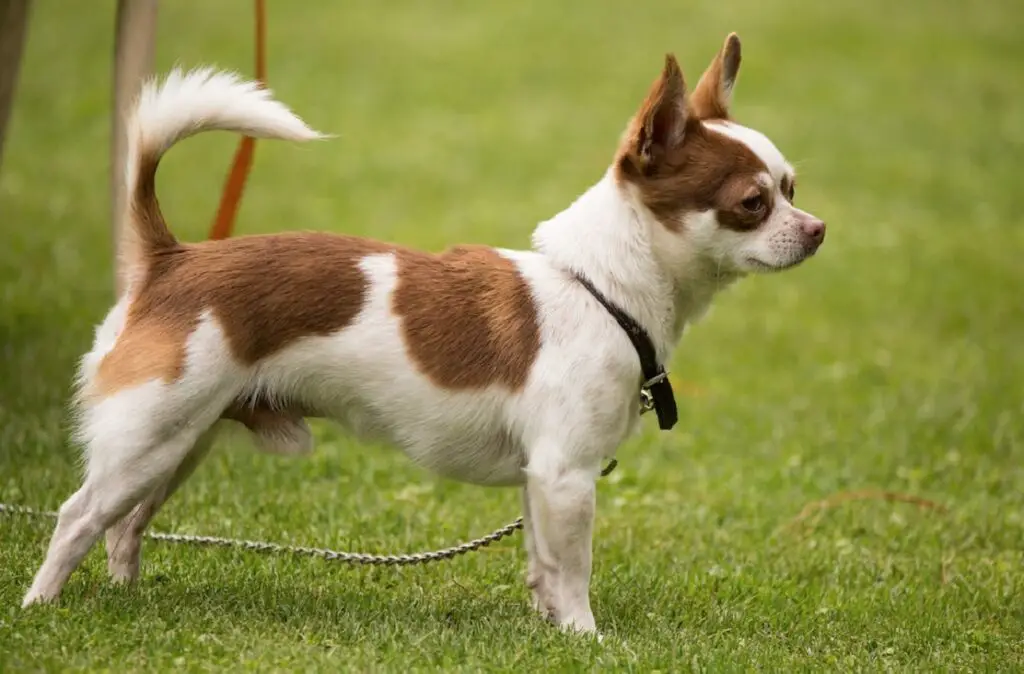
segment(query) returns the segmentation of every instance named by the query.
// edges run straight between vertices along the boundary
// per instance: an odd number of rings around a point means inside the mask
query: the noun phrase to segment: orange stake
[[[217,213],[209,234],[209,239],[222,239],[231,236],[244,188],[252,166],[255,143],[253,138],[247,136],[242,138],[235,155],[234,160],[223,189],[222,196]],[[265,39],[266,25],[264,0],[255,0],[255,58],[256,78],[262,85],[266,85]]]

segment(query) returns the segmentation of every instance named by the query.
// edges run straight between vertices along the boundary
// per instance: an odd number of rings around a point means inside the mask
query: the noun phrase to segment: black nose
[[[802,229],[806,236],[812,241],[815,246],[819,246],[824,240],[826,227],[824,222],[818,219],[809,219],[802,224]]]

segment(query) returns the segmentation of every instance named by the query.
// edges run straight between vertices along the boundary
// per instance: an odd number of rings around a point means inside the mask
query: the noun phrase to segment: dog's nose
[[[802,224],[803,231],[814,244],[816,246],[820,246],[825,237],[825,223],[819,219],[813,218],[806,221]]]

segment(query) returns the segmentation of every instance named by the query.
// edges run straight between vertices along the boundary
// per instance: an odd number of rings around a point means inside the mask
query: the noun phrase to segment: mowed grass
[[[1012,0],[971,3],[937,0],[670,2],[268,2],[270,82],[283,100],[336,140],[305,147],[261,142],[238,226],[241,233],[313,228],[377,237],[435,250],[462,241],[526,248],[534,224],[563,208],[602,173],[623,127],[670,49],[677,53],[692,85],[729,30],[741,32],[745,58],[734,106],[739,119],[768,133],[800,169],[798,203],[829,221],[828,241],[815,259],[791,273],[747,280],[726,293],[684,342],[672,364],[682,415],[675,432],[658,433],[653,422],[619,451],[620,468],[600,485],[592,600],[604,643],[564,635],[535,618],[528,607],[519,537],[450,563],[410,569],[355,569],[316,561],[148,543],[141,582],[134,588],[110,587],[99,550],[75,573],[58,605],[22,612],[17,605],[43,555],[50,527],[0,518],[0,670],[424,669],[841,670],[1012,670],[1024,667],[1024,252],[1020,170],[1024,139],[1024,9]],[[73,367],[111,301],[108,189],[109,79],[114,2],[37,2],[0,180],[0,501],[55,509],[78,485],[77,449],[68,442],[66,404]],[[412,466],[398,452],[356,443],[331,427],[318,426],[319,450],[306,460],[258,455],[240,437],[227,438],[155,522],[158,529],[382,552],[426,550],[482,534],[518,515],[518,493],[440,481]],[[158,67],[212,63],[251,72],[251,2],[179,0],[161,5]],[[213,133],[175,148],[158,176],[161,201],[176,233],[187,240],[204,237],[237,139]],[[838,503],[795,521],[807,504],[861,490],[885,490],[932,500],[947,511],[875,499]]]

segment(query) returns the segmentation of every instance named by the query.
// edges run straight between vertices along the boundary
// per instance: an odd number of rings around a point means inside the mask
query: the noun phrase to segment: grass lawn
[[[1020,161],[1024,147],[1024,7],[1017,1],[891,0],[681,2],[402,2],[269,2],[269,77],[280,96],[315,126],[339,138],[313,147],[261,143],[238,227],[246,234],[308,227],[372,236],[432,249],[468,241],[526,248],[534,224],[561,209],[602,174],[624,125],[670,50],[676,51],[692,85],[730,29],[742,34],[745,57],[734,108],[740,120],[767,132],[801,170],[798,202],[829,222],[829,238],[815,260],[788,274],[747,280],[726,293],[680,348],[672,368],[681,397],[681,424],[667,435],[648,420],[644,434],[621,448],[619,470],[600,485],[592,601],[604,644],[564,635],[535,618],[528,607],[519,537],[452,563],[409,569],[357,569],[304,560],[147,543],[141,583],[130,589],[109,586],[98,550],[72,578],[58,606],[23,612],[17,606],[44,552],[49,527],[0,517],[0,670],[444,669],[821,670],[1016,670],[1024,668],[1024,230]],[[77,451],[67,440],[66,400],[73,367],[111,301],[107,166],[113,1],[37,1],[0,181],[0,501],[54,508],[78,485]],[[158,529],[387,552],[435,548],[489,531],[518,515],[518,493],[438,481],[390,450],[355,443],[329,426],[318,426],[319,450],[307,460],[257,455],[240,438],[227,438],[155,522]],[[246,0],[162,2],[158,67],[209,62],[251,71],[251,3]],[[237,138],[212,133],[173,150],[159,176],[159,192],[172,227],[185,240],[204,236]],[[791,524],[808,503],[857,490],[888,490],[940,502],[947,512],[876,499],[841,503]]]

